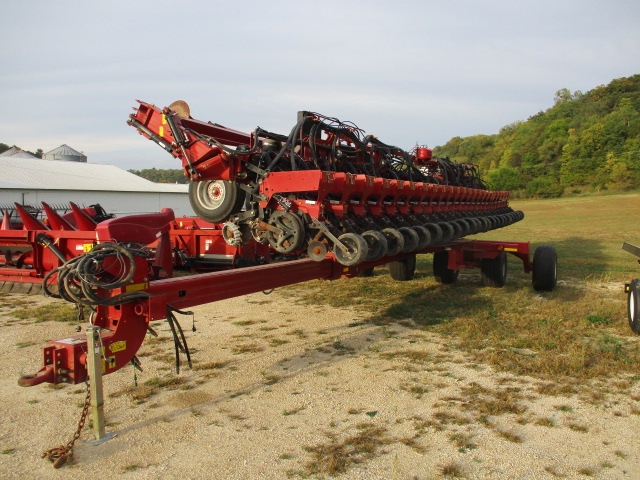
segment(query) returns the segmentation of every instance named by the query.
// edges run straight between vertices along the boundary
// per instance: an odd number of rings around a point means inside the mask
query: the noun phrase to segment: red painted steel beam
[[[342,275],[344,267],[329,259],[319,262],[308,259],[304,259],[202,274],[189,277],[178,277],[150,282],[146,290],[151,296],[147,302],[151,320],[166,318],[166,305],[170,305],[174,308],[181,309],[231,298],[316,279],[337,279]]]

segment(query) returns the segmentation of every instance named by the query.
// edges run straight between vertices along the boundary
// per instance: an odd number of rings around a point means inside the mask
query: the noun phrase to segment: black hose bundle
[[[174,314],[175,313],[183,315],[193,315],[194,312],[178,310],[167,304],[166,311],[166,318],[172,332],[174,342],[176,366],[176,374],[180,374],[180,358],[179,353],[181,352],[185,354],[189,368],[192,368],[192,363],[190,353],[183,330],[180,324]],[[195,331],[195,324],[193,327],[193,331]]]
[[[95,246],[90,252],[67,261],[62,266],[48,272],[43,279],[43,288],[46,295],[93,308],[98,305],[109,306],[119,305],[143,298],[148,298],[149,294],[145,292],[127,292],[107,298],[103,298],[98,295],[98,289],[111,290],[122,287],[130,283],[135,273],[135,256],[147,257],[148,253],[141,250],[133,250],[115,243],[103,243]],[[58,294],[53,293],[48,286],[57,275]]]

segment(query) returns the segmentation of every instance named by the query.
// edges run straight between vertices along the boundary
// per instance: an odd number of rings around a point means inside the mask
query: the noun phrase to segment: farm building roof
[[[38,159],[33,155],[24,151],[18,147],[14,146],[1,153],[0,152],[0,157],[8,157],[28,159]]]
[[[155,183],[111,165],[94,164],[75,162],[62,162],[13,156],[2,156],[0,160],[0,189],[60,190],[112,191],[139,192],[186,193],[188,189],[187,185],[181,184],[167,184]]]

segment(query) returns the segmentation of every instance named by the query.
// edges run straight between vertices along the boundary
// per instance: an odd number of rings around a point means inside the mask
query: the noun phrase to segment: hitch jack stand
[[[90,382],[90,390],[92,430],[96,440],[88,440],[87,443],[97,446],[107,441],[115,436],[115,434],[105,432],[103,384],[102,380],[103,362],[109,360],[105,358],[103,361],[104,351],[99,327],[92,325],[86,326],[88,351],[87,352],[87,371]]]

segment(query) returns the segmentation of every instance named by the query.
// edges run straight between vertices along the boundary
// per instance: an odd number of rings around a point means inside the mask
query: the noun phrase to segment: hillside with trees
[[[436,156],[449,156],[453,161],[477,164],[491,189],[510,190],[529,197],[555,197],[563,195],[605,190],[620,191],[640,187],[640,74],[629,77],[617,79],[605,86],[600,86],[586,93],[561,89],[555,95],[554,106],[531,117],[526,121],[513,123],[502,128],[498,134],[452,138],[447,144],[433,149]]]
[[[133,169],[128,170],[129,172],[156,183],[179,183],[183,184],[187,183],[187,179],[184,174],[182,169],[160,169],[152,168],[150,169],[135,170]]]

